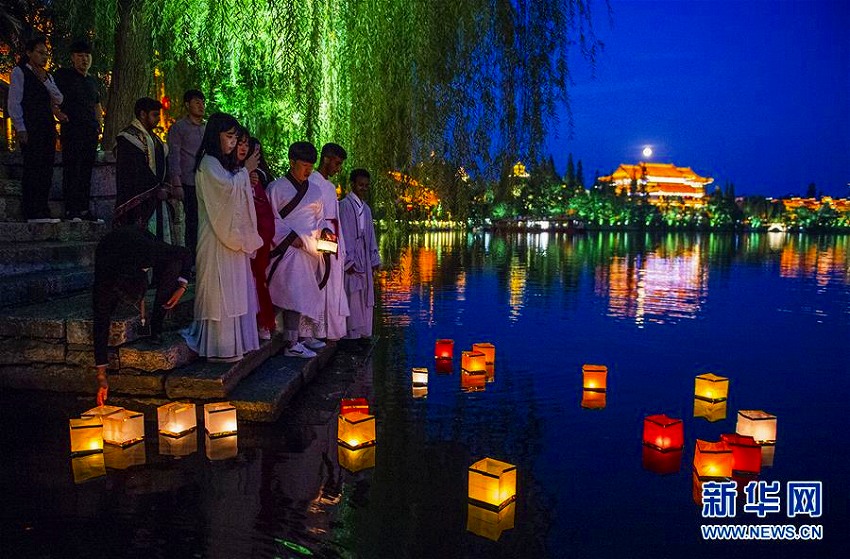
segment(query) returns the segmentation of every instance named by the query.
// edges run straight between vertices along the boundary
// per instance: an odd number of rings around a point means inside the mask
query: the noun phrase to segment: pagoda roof
[[[648,163],[640,162],[636,165],[626,164],[621,164],[613,174],[608,176],[599,177],[599,180],[606,181],[613,181],[625,179],[636,180],[645,177],[677,179],[681,179],[706,184],[713,182],[713,179],[709,177],[703,177],[694,172],[690,167],[679,167],[671,163]]]

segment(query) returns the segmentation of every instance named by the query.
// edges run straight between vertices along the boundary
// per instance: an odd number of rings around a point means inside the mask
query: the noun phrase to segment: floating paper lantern
[[[581,407],[588,410],[599,410],[604,409],[608,401],[608,395],[604,392],[597,392],[593,390],[581,390]]]
[[[453,357],[453,351],[454,341],[451,339],[438,339],[435,344],[435,358],[439,360],[451,360]]]
[[[733,460],[733,472],[755,475],[759,474],[761,470],[761,448],[751,436],[747,436],[735,434],[721,434],[721,440],[727,443],[732,450]]]
[[[761,445],[775,444],[776,440],[776,434],[777,420],[776,416],[765,412],[761,410],[739,410],[737,420],[736,433],[740,435],[745,435],[753,437],[756,442]]]
[[[451,359],[437,359],[435,363],[435,370],[437,374],[451,374],[453,371],[453,363]]]
[[[205,429],[211,438],[222,437],[236,434],[238,426],[236,408],[228,402],[217,402],[204,405],[204,419]]]
[[[238,453],[238,435],[232,435],[217,437],[205,436],[205,452],[208,459],[212,461],[223,460],[236,457]]]
[[[187,456],[197,451],[198,446],[197,431],[193,431],[180,437],[176,437],[160,434],[159,439],[159,455],[180,457]]]
[[[100,417],[85,417],[78,419],[70,419],[69,423],[71,451],[72,455],[79,455],[93,453],[102,452],[103,448],[103,432],[102,421]]]
[[[144,417],[142,413],[122,409],[118,412],[109,414],[103,417],[103,442],[113,445],[124,447],[132,445],[141,441],[144,439]]]
[[[92,479],[104,476],[106,475],[105,462],[103,453],[97,453],[72,458],[72,471],[75,484],[80,484]]]
[[[195,430],[197,426],[197,418],[195,404],[191,403],[176,402],[171,402],[157,408],[158,427],[158,432],[164,435],[174,437],[180,437],[189,433]]]
[[[727,402],[725,401],[714,403],[696,398],[694,400],[694,417],[698,418],[702,418],[709,422],[714,422],[726,419],[727,415]]]
[[[499,510],[516,499],[516,466],[505,462],[493,459],[488,457],[478,461],[471,465],[468,470],[468,498],[470,502],[478,506]]]
[[[113,469],[123,470],[133,466],[144,465],[146,462],[146,455],[145,444],[141,441],[129,446],[122,447],[110,444],[104,447],[104,458],[106,467]]]
[[[375,416],[355,411],[338,415],[338,443],[353,449],[376,443]]]
[[[486,371],[461,371],[461,389],[466,392],[473,392],[485,390],[486,380]]]
[[[650,446],[643,445],[642,450],[642,467],[648,471],[661,475],[673,474],[680,471],[683,453],[683,450],[672,450],[665,452]]]
[[[427,397],[428,393],[428,386],[412,386],[412,398],[419,399]]]
[[[708,373],[700,375],[695,378],[695,398],[713,403],[720,402],[727,400],[729,387],[729,379],[712,373]]]
[[[663,414],[647,416],[644,420],[643,439],[643,444],[651,446],[661,451],[678,450],[682,449],[684,445],[684,441],[683,424],[681,419],[671,418]]]
[[[124,408],[110,405],[103,405],[88,410],[80,416],[84,418],[98,418],[102,419],[113,414],[116,414],[124,410]]]
[[[494,364],[488,364],[487,363],[485,373],[486,371],[486,380],[489,384],[490,383],[495,381],[495,369]]]
[[[607,390],[607,366],[601,365],[586,364],[582,366],[583,380],[583,389],[592,391],[603,392]]]
[[[467,526],[467,530],[477,535],[493,541],[498,541],[503,532],[514,527],[515,520],[516,502],[511,502],[500,510],[493,510],[468,503]]]
[[[375,467],[376,445],[371,445],[356,449],[351,449],[341,444],[337,444],[339,465],[352,473]]]
[[[462,353],[461,366],[461,370],[469,372],[486,372],[486,365],[485,354],[475,351],[463,351]]]
[[[702,480],[711,479],[725,479],[731,477],[732,473],[733,458],[731,449],[724,441],[712,442],[697,439],[695,447],[694,463],[694,469],[696,473]]]
[[[340,414],[344,415],[353,412],[357,412],[365,414],[369,414],[369,406],[368,401],[364,398],[352,398],[348,399],[342,399],[340,405]]]
[[[414,387],[421,386],[427,386],[428,382],[428,369],[423,367],[414,367],[412,370],[412,382]]]
[[[492,343],[484,342],[480,342],[472,344],[472,351],[482,353],[485,355],[485,360],[486,364],[491,365],[495,363],[495,347]]]

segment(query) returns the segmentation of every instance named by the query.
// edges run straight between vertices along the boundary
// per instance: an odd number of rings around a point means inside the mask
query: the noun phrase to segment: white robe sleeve
[[[196,175],[196,186],[205,203],[211,228],[220,242],[230,250],[252,254],[264,244],[257,231],[256,215],[248,173],[244,168],[234,175],[223,168],[216,158],[207,156],[202,160]]]

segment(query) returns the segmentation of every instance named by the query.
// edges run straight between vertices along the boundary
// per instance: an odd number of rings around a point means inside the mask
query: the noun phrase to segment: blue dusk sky
[[[570,95],[574,125],[572,132],[564,115],[547,142],[559,172],[564,173],[569,152],[582,161],[587,182],[596,169],[605,175],[621,164],[642,161],[641,150],[649,144],[655,152],[649,161],[692,167],[697,173],[714,178],[716,184],[735,183],[737,193],[779,196],[791,193],[803,194],[811,181],[827,195],[847,196],[850,182],[850,3],[846,0],[680,1],[611,0],[612,15],[610,21],[604,1],[594,2],[594,30],[604,45],[593,74],[589,64],[576,54],[572,63],[573,80]]]

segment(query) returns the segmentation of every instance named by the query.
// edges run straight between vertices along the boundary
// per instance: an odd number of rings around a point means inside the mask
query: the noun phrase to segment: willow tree
[[[207,93],[209,108],[234,113],[262,140],[273,159],[282,160],[289,142],[303,138],[315,142],[338,141],[350,150],[350,163],[375,170],[380,180],[390,168],[406,171],[427,158],[437,158],[456,168],[463,167],[473,180],[497,180],[515,157],[536,160],[559,104],[568,103],[569,53],[576,49],[592,63],[599,47],[591,26],[590,0],[301,0],[63,0],[68,35],[84,31],[100,40],[96,56],[110,58],[114,69],[111,96],[117,96],[106,119],[126,120],[130,99],[149,92],[152,64],[161,69],[168,95],[178,100],[185,88],[198,87]],[[388,203],[395,199],[392,183],[377,180],[377,199]]]

